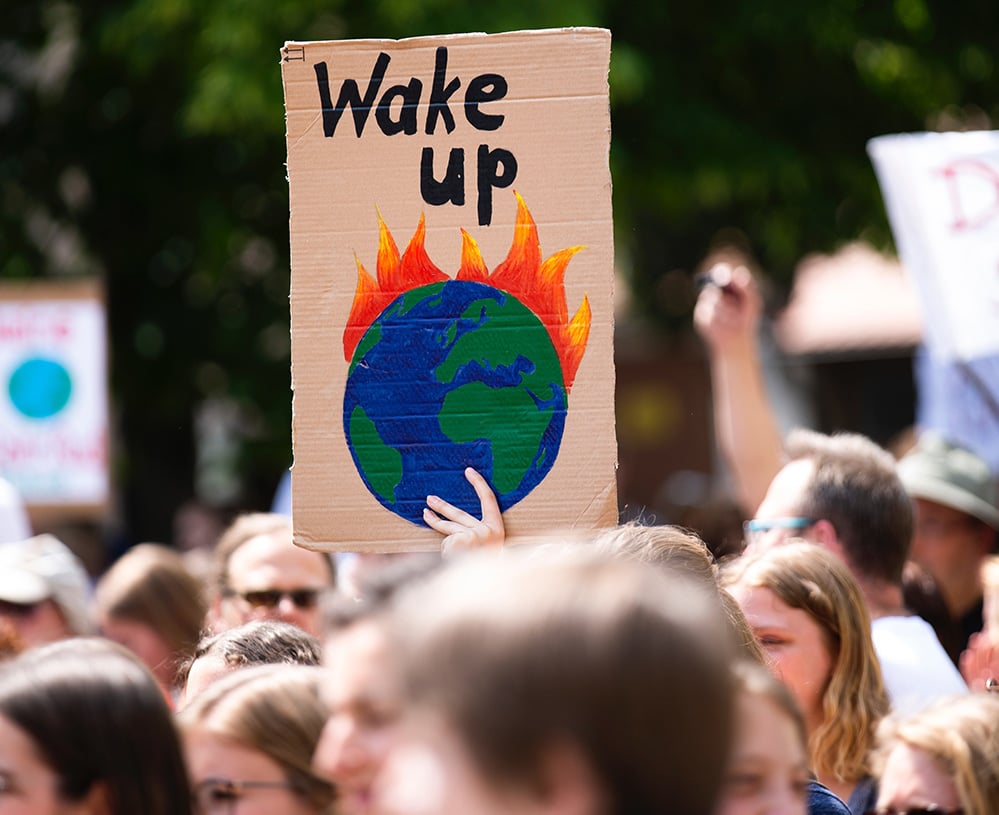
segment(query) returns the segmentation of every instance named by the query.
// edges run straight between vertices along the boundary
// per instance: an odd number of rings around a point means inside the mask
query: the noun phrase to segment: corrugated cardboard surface
[[[460,266],[462,227],[476,240],[489,270],[505,260],[513,238],[517,206],[514,190],[524,199],[537,226],[543,259],[566,247],[587,246],[570,261],[564,280],[570,317],[587,295],[593,314],[588,344],[569,396],[565,428],[557,460],[544,481],[503,516],[511,537],[544,530],[606,526],[616,521],[613,336],[613,243],[609,162],[610,125],[607,81],[611,34],[600,29],[568,29],[410,39],[289,43],[281,51],[286,104],[292,269],[291,294],[294,464],[292,474],[295,541],[309,548],[345,551],[397,551],[438,549],[441,536],[387,511],[368,490],[354,465],[343,431],[343,398],[349,363],[344,360],[343,334],[355,294],[358,261],[375,276],[380,214],[402,252],[425,214],[427,254],[451,278]],[[331,138],[325,135],[316,64],[325,63],[334,103],[345,79],[355,79],[363,97],[379,55],[391,57],[379,93],[417,78],[422,84],[415,134],[385,135],[372,112],[358,138],[352,109],[344,113]],[[425,147],[434,148],[436,176],[442,177],[451,148],[463,148],[465,156],[465,205],[428,205],[421,196],[420,163]],[[481,145],[511,151],[519,165],[513,185],[492,191],[492,222],[479,224],[476,158]],[[472,80],[483,73],[499,74],[507,80],[506,96],[479,106],[482,113],[504,116],[499,128],[489,131],[474,128],[463,112],[462,99]],[[449,103],[456,127],[449,134],[440,120],[431,136],[425,132],[435,65],[441,45],[447,48],[446,82],[461,80]],[[391,115],[399,118],[398,99]]]

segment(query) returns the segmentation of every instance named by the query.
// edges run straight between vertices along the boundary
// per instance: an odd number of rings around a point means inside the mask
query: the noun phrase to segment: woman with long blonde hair
[[[852,812],[865,812],[874,797],[870,757],[877,725],[890,707],[871,637],[870,618],[858,586],[841,560],[823,548],[803,542],[793,542],[732,561],[723,569],[721,581],[739,603],[775,674],[787,685],[804,714],[808,736],[809,762],[819,781],[848,803]]]

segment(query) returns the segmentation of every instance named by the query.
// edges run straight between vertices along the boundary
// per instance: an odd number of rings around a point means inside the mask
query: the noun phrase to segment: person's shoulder
[[[811,781],[808,786],[807,807],[808,815],[851,815],[850,810],[845,803],[827,788],[817,781]]]

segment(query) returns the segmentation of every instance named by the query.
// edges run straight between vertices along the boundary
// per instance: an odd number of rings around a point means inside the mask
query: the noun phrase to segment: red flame
[[[564,281],[565,271],[572,257],[584,247],[577,246],[560,250],[543,261],[536,224],[521,196],[515,193],[518,205],[513,242],[506,258],[490,274],[475,240],[462,228],[461,264],[455,279],[484,283],[506,292],[532,310],[546,328],[560,360],[566,389],[570,390],[586,347],[591,323],[591,311],[586,295],[573,317],[569,320]],[[401,257],[389,230],[379,214],[380,235],[377,262],[377,280],[369,274],[358,259],[358,283],[349,318],[344,333],[344,356],[349,362],[363,334],[380,313],[401,293],[425,285],[450,279],[430,259],[425,250],[425,222],[422,215],[412,239]]]

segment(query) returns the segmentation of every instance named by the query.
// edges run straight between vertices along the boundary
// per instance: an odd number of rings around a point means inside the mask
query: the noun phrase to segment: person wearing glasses
[[[49,815],[191,815],[191,795],[180,742],[168,704],[152,674],[136,657],[115,643],[95,638],[72,638],[30,649],[0,665],[0,812]]]
[[[299,547],[293,543],[291,520],[285,516],[269,513],[250,513],[238,517],[221,536],[216,547],[212,602],[209,617],[210,627],[217,632],[257,619],[275,619],[296,625],[315,637],[321,633],[319,599],[336,585],[333,562],[328,555]]]
[[[999,811],[999,697],[992,694],[974,694],[945,701],[909,718],[889,718],[883,722],[878,734],[879,748],[875,755],[875,768],[880,778],[877,807],[865,815],[993,815]]]
[[[319,694],[321,669],[309,666],[265,665],[242,669],[223,678],[192,700],[176,717],[180,724],[197,815],[333,815],[336,794],[333,786],[311,770],[311,758],[327,715]]]
[[[715,424],[720,447],[733,476],[737,495],[745,512],[756,512],[745,528],[747,551],[765,549],[797,536],[827,548],[844,561],[860,587],[872,621],[872,632],[886,686],[895,709],[912,712],[942,697],[967,690],[965,684],[930,624],[911,613],[903,598],[903,570],[910,553],[914,526],[913,506],[890,453],[859,434],[827,435],[801,429],[792,430],[784,444],[763,382],[757,333],[762,307],[760,294],[748,268],[721,263],[710,269],[694,311],[694,322],[709,350],[714,396]]]

